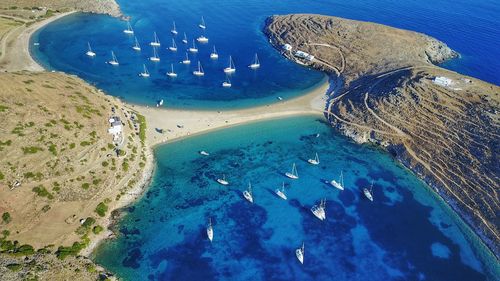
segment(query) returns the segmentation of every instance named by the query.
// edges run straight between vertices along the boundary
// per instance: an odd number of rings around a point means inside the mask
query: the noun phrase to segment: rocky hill
[[[63,12],[72,10],[93,13],[106,14],[117,17],[121,15],[120,7],[115,0],[1,0],[0,7],[6,13],[22,17],[25,15],[29,16],[33,15],[32,9],[34,12],[38,11],[47,10]]]
[[[500,167],[498,162],[500,88],[482,81],[440,68],[436,64],[459,55],[439,41],[424,34],[393,28],[377,24],[317,15],[286,15],[269,17],[264,30],[273,45],[287,57],[302,64],[330,73],[338,77],[336,88],[325,107],[325,115],[334,127],[344,134],[361,143],[370,142],[383,146],[405,165],[431,185],[475,230],[498,257],[500,236],[498,227]],[[314,58],[301,55],[297,50],[312,54]],[[291,50],[284,50],[284,44],[290,44]]]

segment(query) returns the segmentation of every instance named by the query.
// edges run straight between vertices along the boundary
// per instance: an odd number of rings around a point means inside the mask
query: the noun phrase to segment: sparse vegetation
[[[43,185],[38,185],[40,186],[37,186],[32,189],[38,196],[43,197],[47,197],[48,199],[52,199],[54,198],[52,194],[48,191],[46,189]]]
[[[11,216],[9,212],[4,212],[2,215],[2,221],[7,224],[11,222],[12,220]]]
[[[34,154],[40,151],[43,151],[43,148],[34,146],[29,146],[31,147],[23,147],[21,148],[23,152],[25,155],[28,154]]]
[[[104,202],[100,202],[97,206],[95,210],[95,211],[99,216],[104,217],[108,209],[108,207]]]

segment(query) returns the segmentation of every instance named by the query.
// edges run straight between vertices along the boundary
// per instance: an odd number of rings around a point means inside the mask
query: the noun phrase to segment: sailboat
[[[195,44],[195,42],[193,39],[192,44],[193,42],[192,47],[189,48],[188,51],[193,53],[197,53],[198,51],[198,50]]]
[[[216,50],[215,45],[213,46],[213,50],[211,54],[210,53],[210,58],[213,59],[218,59],[218,54]]]
[[[148,77],[150,77],[150,75],[144,63],[143,65],[143,72],[140,73],[139,76],[147,78]]]
[[[225,174],[223,174],[223,178],[222,179],[220,178],[217,179],[217,182],[222,185],[228,185],[229,183],[226,179]]]
[[[331,183],[331,185],[340,190],[344,190],[344,183],[343,176],[343,172],[341,171],[338,183],[336,180],[333,180],[329,183]]]
[[[198,66],[197,70],[193,71],[193,74],[196,76],[204,76],[204,72],[202,67],[200,61],[198,61]]]
[[[156,107],[159,107],[163,105],[164,101],[163,99],[159,99],[161,100],[157,101]]]
[[[141,51],[141,48],[137,39],[137,37],[135,37],[135,43],[133,47],[131,48],[136,51]]]
[[[202,35],[198,37],[197,40],[199,43],[208,43],[209,39],[203,35]]]
[[[159,47],[161,45],[156,33],[155,31],[154,33],[154,41],[149,43],[151,44],[150,45],[155,47]]]
[[[166,73],[167,76],[172,77],[172,78],[177,77],[177,73],[174,72],[173,64],[171,64],[171,71]]]
[[[173,35],[177,35],[178,33],[176,29],[175,20],[173,23],[173,27],[171,31],[171,32]]]
[[[248,67],[252,69],[256,69],[260,68],[260,64],[257,54],[255,54],[255,57],[253,63],[248,66]]]
[[[304,242],[301,247],[297,249],[296,248],[295,254],[296,252],[296,256],[300,263],[303,264],[304,262],[304,257],[305,251]]]
[[[290,172],[286,172],[285,175],[286,176],[291,179],[297,179],[299,178],[298,173],[296,166],[295,162],[294,164],[293,162],[292,171]]]
[[[209,156],[210,155],[209,152],[203,150],[199,152],[201,155],[205,156]]]
[[[287,197],[285,193],[285,186],[284,181],[280,190],[280,188],[279,188],[275,190],[275,192],[278,196],[284,200],[287,200]]]
[[[151,57],[150,58],[151,61],[155,62],[159,62],[160,60],[159,56],[158,56],[156,47],[153,47],[153,56]]]
[[[226,80],[222,83],[222,87],[226,88],[230,88],[232,86],[231,81],[230,81],[228,76],[226,76]]]
[[[251,203],[253,203],[253,196],[251,184],[249,182],[248,189],[244,191],[243,190],[243,195],[245,199],[249,201]]]
[[[111,51],[112,60],[108,62],[110,65],[117,66],[119,65],[119,63],[113,51]]]
[[[316,152],[315,157],[314,159],[308,159],[308,163],[312,164],[313,165],[318,165],[320,163],[318,153],[317,154]]]
[[[86,53],[87,56],[91,57],[95,57],[96,55],[96,53],[92,51],[89,41],[88,44],[88,51]]]
[[[199,28],[204,29],[206,29],[206,26],[203,16],[201,17],[201,21],[199,25],[198,24]]]
[[[134,34],[134,32],[131,26],[129,21],[127,21],[127,30],[126,28],[123,32],[127,34]]]
[[[187,44],[188,42],[186,33],[184,31],[184,37],[183,35],[182,43]]]
[[[169,47],[169,50],[174,52],[177,51],[177,46],[174,39],[172,37],[172,46]]]
[[[326,199],[322,199],[319,205],[314,205],[311,209],[312,213],[319,219],[323,221],[324,220],[326,219],[326,214],[325,210],[326,206]]]
[[[190,64],[191,62],[188,56],[188,53],[186,53],[186,55],[185,59],[180,62],[183,64]]]
[[[213,240],[213,229],[211,221],[211,218],[209,218],[209,222],[206,230],[207,234],[207,236],[211,243]]]
[[[370,187],[370,189],[366,188],[363,189],[363,192],[366,198],[371,201],[373,202],[374,200],[372,191],[373,185],[373,180]]]
[[[233,63],[232,56],[230,56],[229,59],[229,66],[225,68],[224,69],[224,73],[231,74],[229,73],[234,73],[236,69],[235,68],[234,61]]]

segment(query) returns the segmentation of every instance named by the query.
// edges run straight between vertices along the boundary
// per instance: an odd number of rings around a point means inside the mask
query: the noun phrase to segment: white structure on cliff
[[[452,79],[442,76],[438,76],[434,78],[433,82],[438,85],[445,87],[452,85]]]
[[[114,116],[109,119],[110,127],[107,132],[113,136],[113,140],[116,141],[120,139],[122,135],[123,127],[120,118]]]
[[[305,52],[298,50],[294,52],[294,55],[297,57],[305,59],[309,61],[312,61],[314,58],[314,56]]]

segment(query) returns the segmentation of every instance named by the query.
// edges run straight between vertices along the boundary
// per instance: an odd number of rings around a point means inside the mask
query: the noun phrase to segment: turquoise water
[[[189,138],[156,148],[157,169],[152,184],[142,199],[132,206],[117,227],[120,234],[117,239],[103,244],[95,253],[95,260],[125,280],[455,280],[493,280],[500,272],[495,260],[478,240],[441,200],[437,199],[422,182],[396,163],[387,155],[367,146],[359,146],[336,134],[332,128],[313,117],[295,117],[240,126]],[[326,198],[327,220],[322,222],[315,218],[309,209],[322,198]],[[344,171],[346,189],[341,192],[324,182],[338,177],[340,170]],[[362,194],[362,188],[368,186],[373,179],[375,202],[369,202]],[[294,250],[305,242],[305,263],[301,266],[295,257]],[[204,233],[208,218],[212,219],[214,230],[214,240],[211,244]],[[242,195],[249,182],[253,185],[254,205],[247,202]],[[287,201],[279,199],[273,192],[284,181],[286,185]],[[293,181],[284,176],[296,162],[300,179]],[[306,161],[319,151],[321,165],[313,166]],[[215,180],[224,173],[231,184],[222,187]],[[207,150],[212,154],[208,157],[199,155],[198,150]]]
[[[500,16],[498,3],[492,0],[468,1],[435,0],[431,5],[428,1],[358,0],[351,1],[311,0],[264,1],[224,0],[209,1],[197,0],[182,0],[174,1],[152,0],[139,1],[121,0],[120,4],[124,13],[132,17],[131,22],[143,50],[140,54],[132,51],[133,37],[121,32],[127,27],[124,21],[100,15],[76,14],[52,23],[35,35],[31,41],[41,43],[38,47],[32,46],[32,52],[38,61],[48,68],[76,74],[113,95],[118,96],[130,102],[151,105],[162,98],[168,107],[201,108],[223,108],[246,107],[270,103],[277,100],[277,96],[290,97],[299,95],[306,89],[318,83],[324,75],[285,60],[268,43],[261,30],[266,17],[273,14],[300,13],[318,13],[381,23],[426,33],[442,40],[461,53],[462,58],[444,64],[450,68],[496,84],[500,84],[500,51],[497,47],[500,43]],[[199,45],[200,53],[191,56],[192,64],[188,66],[179,64],[185,53],[186,46],[180,42],[181,36],[185,31],[190,40],[202,34],[197,25],[203,15],[207,25],[206,36],[210,39],[207,45]],[[221,69],[228,64],[228,55],[233,55],[237,69],[236,74],[231,77],[233,88],[224,90],[220,85],[226,77]],[[155,30],[162,44],[159,53],[161,63],[153,63],[147,60],[153,54],[149,44]],[[180,36],[175,37],[179,50],[175,54],[167,50],[171,39],[170,28],[175,19]],[[263,67],[253,72],[247,68],[256,52],[259,56]],[[191,74],[198,59],[202,64],[206,73],[205,77],[197,78]],[[113,49],[121,65],[115,68],[106,64]],[[88,40],[92,45],[98,57],[91,59],[85,56]],[[137,74],[141,71],[144,62],[151,73],[150,79],[139,78]],[[215,43],[221,57],[216,61],[210,60],[208,56]],[[173,62],[179,77],[172,80],[165,75]]]

